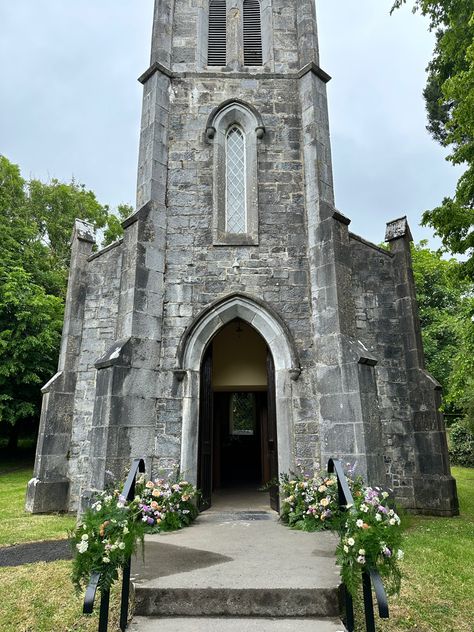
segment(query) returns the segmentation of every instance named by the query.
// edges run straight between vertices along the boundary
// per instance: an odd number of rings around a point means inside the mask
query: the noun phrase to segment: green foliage
[[[472,0],[415,0],[414,9],[429,17],[431,28],[436,30],[436,44],[433,57],[428,67],[428,78],[424,94],[428,115],[428,129],[436,140],[444,146],[452,149],[448,158],[454,165],[463,165],[466,169],[459,180],[455,194],[452,198],[446,197],[440,206],[423,214],[423,224],[433,227],[442,240],[447,251],[467,255],[467,260],[463,265],[463,271],[472,277],[474,273],[474,66],[474,8]],[[405,4],[407,0],[397,0],[391,11]]]
[[[43,288],[33,283],[32,276],[20,267],[6,268],[0,265],[0,420],[13,425],[19,420],[34,416],[37,410],[39,387],[52,376],[57,359],[57,352],[60,342],[63,314],[63,304],[60,298],[47,294]]]
[[[450,444],[450,456],[452,464],[461,466],[474,468],[474,434],[470,429],[465,422],[459,422],[451,427]]]
[[[472,320],[474,313],[474,285],[470,279],[460,277],[461,264],[454,259],[444,260],[441,253],[430,250],[424,241],[412,249],[413,265],[427,367],[428,371],[443,385],[445,412],[460,413],[468,410],[469,393],[474,394],[474,387],[470,378],[474,373],[474,324]]]
[[[5,422],[11,427],[21,421],[38,417],[41,397],[40,387],[56,372],[70,255],[70,240],[75,218],[91,222],[95,228],[104,230],[107,243],[119,237],[122,231],[119,219],[105,206],[100,205],[91,191],[73,181],[67,185],[56,180],[46,183],[35,180],[27,181],[22,178],[19,168],[0,154],[0,224],[2,228],[2,246],[0,250],[0,423]],[[131,207],[123,205],[117,210],[121,218],[131,213]]]
[[[127,504],[117,490],[113,492],[103,492],[98,495],[96,500],[89,509],[85,512],[76,528],[70,535],[75,556],[72,567],[72,581],[79,591],[88,584],[91,574],[95,572],[100,573],[99,587],[102,591],[110,589],[112,585],[118,578],[119,570],[123,568],[137,548],[138,542],[144,543],[144,524],[141,519],[141,512],[138,505],[138,499]]]

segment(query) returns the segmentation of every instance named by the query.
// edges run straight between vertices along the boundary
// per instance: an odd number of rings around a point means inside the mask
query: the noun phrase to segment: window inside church
[[[247,66],[259,66],[263,65],[262,36],[260,0],[244,0],[243,9],[243,22],[244,64]]]
[[[226,0],[211,0],[209,7],[209,24],[208,47],[208,66],[226,66],[227,40],[227,32],[226,23],[227,17],[226,4]]]
[[[238,392],[231,394],[230,403],[230,435],[254,435],[255,431],[256,409],[256,398],[254,393]]]
[[[227,232],[237,234],[245,233],[247,229],[247,208],[246,175],[245,139],[242,131],[238,126],[234,125],[228,130],[226,141],[226,228]]]

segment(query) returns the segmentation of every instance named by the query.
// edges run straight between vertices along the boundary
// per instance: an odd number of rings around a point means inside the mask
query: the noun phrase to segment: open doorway
[[[273,359],[265,341],[250,325],[238,319],[224,326],[208,346],[201,366],[198,477],[198,485],[202,493],[202,510],[211,507],[213,492],[228,490],[233,492],[256,490],[278,477],[278,464],[275,401],[275,381]],[[276,484],[271,490],[269,504],[278,511],[278,488]]]

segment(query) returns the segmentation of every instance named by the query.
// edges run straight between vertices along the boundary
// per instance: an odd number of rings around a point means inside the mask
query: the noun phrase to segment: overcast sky
[[[142,86],[135,80],[148,67],[153,0],[0,0],[0,152],[21,166],[24,177],[75,179],[93,190],[101,202],[115,206],[120,202],[134,203]],[[337,207],[353,220],[351,230],[375,242],[383,241],[385,221],[407,214],[416,240],[431,237],[431,231],[418,226],[423,209],[431,208],[453,192],[459,174],[445,159],[445,153],[425,131],[426,120],[422,92],[425,81],[425,68],[432,53],[433,39],[422,16],[413,16],[408,7],[389,17],[390,0],[317,0],[322,68],[334,78],[329,85],[329,97]]]

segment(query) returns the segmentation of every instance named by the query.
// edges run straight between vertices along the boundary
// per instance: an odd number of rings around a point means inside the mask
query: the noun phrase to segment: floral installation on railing
[[[85,511],[75,529],[70,535],[75,556],[73,561],[72,578],[74,585],[79,589],[86,587],[92,573],[100,573],[99,587],[101,591],[108,590],[118,578],[119,570],[125,566],[130,558],[137,550],[139,542],[143,543],[145,534],[177,530],[189,525],[198,516],[197,501],[198,492],[195,487],[180,478],[176,467],[169,477],[148,481],[144,474],[136,480],[135,497],[130,503],[117,490],[100,492],[95,495],[90,508]]]
[[[187,481],[180,479],[179,473],[175,472],[170,479],[161,478],[153,481],[148,481],[142,476],[137,482],[137,493],[140,498],[139,506],[146,533],[156,533],[177,530],[190,525],[197,516],[198,512],[196,501],[198,493],[195,487]]]
[[[354,494],[354,506],[348,506],[345,516],[344,524],[340,542],[337,549],[337,561],[341,568],[341,577],[349,592],[354,595],[360,582],[360,570],[376,569],[385,580],[385,587],[388,594],[397,594],[400,589],[401,575],[398,562],[403,558],[403,552],[400,547],[402,539],[401,519],[393,507],[393,503],[388,492],[380,488],[364,487],[361,493]]]
[[[301,472],[297,474],[283,475],[281,479],[282,505],[281,520],[291,528],[306,531],[332,530],[339,533],[341,539],[337,549],[337,561],[341,569],[341,578],[351,594],[355,594],[360,585],[361,571],[377,570],[387,583],[387,593],[398,593],[400,588],[400,576],[399,562],[403,557],[403,552],[400,547],[402,538],[401,521],[393,506],[391,494],[386,490],[364,486],[363,479],[354,476],[354,468],[349,468],[347,480],[354,499],[354,505],[341,509],[339,503],[337,476],[326,472],[312,476]]]
[[[142,521],[138,496],[131,502],[127,503],[118,490],[101,492],[96,495],[90,508],[85,511],[75,529],[70,535],[75,555],[72,568],[72,580],[78,591],[86,586],[92,573],[96,572],[100,573],[99,587],[101,591],[108,590],[117,579],[119,570],[124,567],[131,555],[135,553],[139,542],[143,542],[145,529]]]

